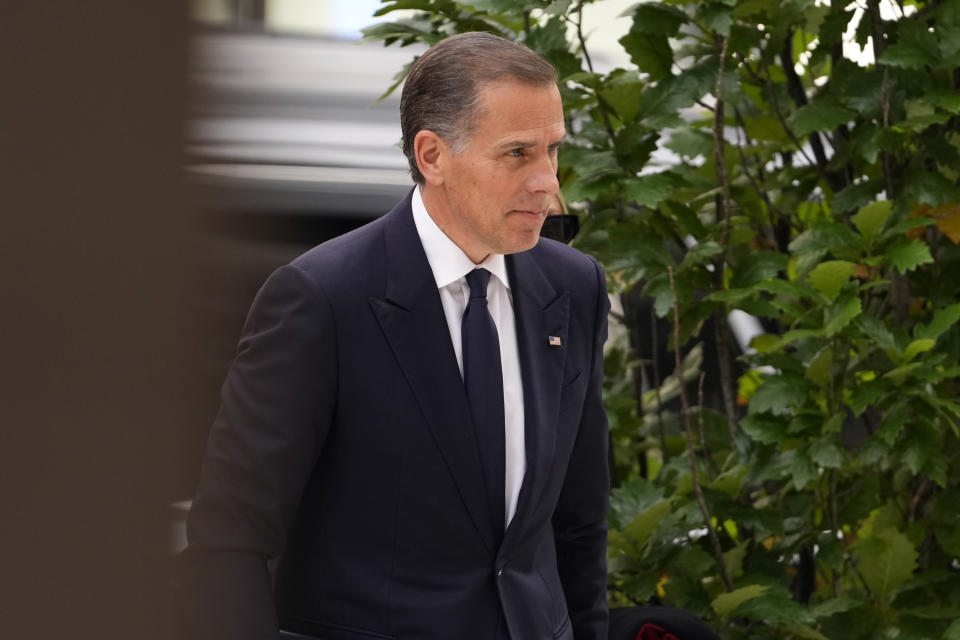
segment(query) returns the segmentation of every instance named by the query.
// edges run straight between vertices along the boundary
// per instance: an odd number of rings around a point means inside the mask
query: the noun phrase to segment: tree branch
[[[787,81],[787,89],[789,94],[798,108],[808,105],[808,100],[801,81],[794,67],[792,51],[793,30],[789,30],[782,49],[779,54],[780,59]],[[842,174],[827,171],[828,159],[819,132],[815,131],[809,135],[810,145],[816,159],[817,165],[825,182],[835,192],[843,189],[846,185],[846,181]]]
[[[786,215],[776,207],[765,190],[761,188],[750,172],[746,156],[740,143],[740,128],[746,137],[746,126],[739,109],[735,107],[734,112],[738,126],[736,147],[741,163],[741,169],[754,190],[767,206],[773,246],[779,251],[781,246],[776,232],[779,227],[778,221],[789,219]],[[761,161],[755,155],[755,160],[758,166],[758,173],[762,173]],[[745,142],[750,143],[748,136]]]
[[[661,384],[661,378],[659,368],[658,348],[659,344],[657,332],[657,325],[658,319],[655,311],[655,307],[651,304],[650,311],[650,319],[652,348],[651,352],[652,358],[654,381],[654,386],[657,404],[656,415],[661,448],[661,457],[665,464],[669,459],[669,453],[666,446],[665,433],[665,428],[662,413],[663,408],[660,390]]]
[[[680,342],[679,306],[674,277],[673,268],[668,266],[668,273],[673,301],[673,327],[676,376],[680,382],[680,393],[682,412],[682,421],[686,437],[688,453],[691,467],[691,481],[697,502],[710,537],[716,562],[728,592],[733,591],[733,583],[724,559],[721,545],[715,529],[712,524],[712,519],[704,499],[698,476],[697,461],[694,443],[694,439],[689,412],[689,404],[686,393],[686,386],[682,378],[683,364],[683,357]]]
[[[706,371],[701,371],[698,384],[698,406],[697,423],[698,435],[700,442],[700,447],[712,473],[717,474],[718,470],[711,451],[706,439],[703,423],[703,416],[705,404],[704,401],[704,384]]]
[[[882,21],[879,8],[879,0],[868,0],[867,4],[869,17],[871,21],[872,44],[875,61],[879,61],[885,47]],[[890,96],[889,77],[889,67],[884,64],[884,73],[881,88],[882,110],[882,125],[884,129],[889,128]],[[891,200],[895,197],[894,190],[892,162],[890,155],[886,150],[881,149],[881,159],[887,198]]]
[[[588,51],[582,29],[582,24],[583,20],[582,13],[585,2],[581,2],[577,7],[577,19],[575,23],[578,40],[588,68],[591,73],[595,71]],[[615,144],[615,133],[604,103],[597,91],[598,108],[604,121],[605,127],[611,140],[611,144]]]
[[[716,177],[720,192],[716,199],[718,218],[723,220],[723,230],[720,245],[725,249],[714,262],[714,277],[719,289],[722,288],[722,280],[725,267],[725,252],[729,243],[731,210],[732,208],[729,183],[725,161],[725,144],[724,131],[725,127],[723,91],[724,66],[728,43],[727,39],[718,37],[716,41],[719,51],[719,59],[715,97],[716,101],[713,122],[713,134],[715,146]],[[728,429],[731,440],[731,446],[735,446],[737,429],[736,411],[732,383],[732,361],[727,340],[719,340],[720,333],[726,336],[726,314],[718,311],[715,315],[715,326],[718,338],[717,345],[718,364],[720,370],[721,386]]]

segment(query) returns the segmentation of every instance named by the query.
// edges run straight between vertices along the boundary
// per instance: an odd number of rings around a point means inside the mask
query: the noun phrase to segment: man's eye
[[[517,149],[512,149],[508,151],[508,155],[512,157],[522,157],[523,155],[523,149],[519,148],[515,148]]]
[[[560,145],[558,144],[553,144],[548,146],[548,152],[551,153],[555,153],[557,152]]]

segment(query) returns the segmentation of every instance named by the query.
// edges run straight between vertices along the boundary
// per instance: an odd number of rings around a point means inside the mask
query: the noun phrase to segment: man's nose
[[[553,159],[548,155],[537,162],[531,169],[531,174],[527,183],[527,188],[530,192],[537,193],[544,193],[550,195],[557,193],[559,190],[559,184],[556,173],[557,169]]]

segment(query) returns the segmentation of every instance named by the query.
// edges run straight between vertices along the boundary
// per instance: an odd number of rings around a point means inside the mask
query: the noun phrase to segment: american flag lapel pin
[[[560,336],[548,336],[548,342],[550,346],[562,346],[562,341]]]

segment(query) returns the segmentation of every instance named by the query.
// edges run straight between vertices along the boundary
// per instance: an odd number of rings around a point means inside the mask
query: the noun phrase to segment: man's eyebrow
[[[501,148],[507,149],[520,148],[528,148],[536,146],[536,143],[528,140],[510,140],[497,145]],[[557,146],[566,140],[566,134],[562,136],[549,144],[552,146]]]

